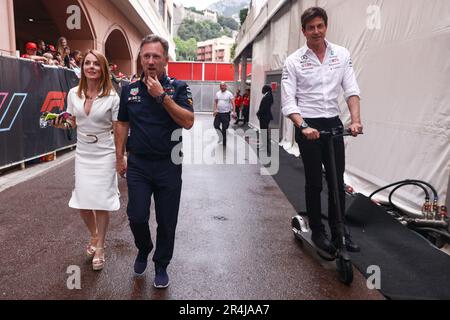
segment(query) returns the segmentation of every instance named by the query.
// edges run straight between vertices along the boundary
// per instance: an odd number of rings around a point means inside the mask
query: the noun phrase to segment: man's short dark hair
[[[304,29],[306,29],[306,25],[315,18],[318,17],[323,19],[327,28],[328,24],[328,17],[326,12],[323,8],[317,7],[311,7],[304,12],[301,17],[301,22],[303,30]]]
[[[153,34],[149,35],[148,35],[143,39],[142,40],[140,47],[139,54],[141,53],[142,47],[146,44],[150,43],[154,43],[159,42],[162,46],[164,50],[164,56],[167,57],[169,56],[169,45],[168,41],[161,37]]]

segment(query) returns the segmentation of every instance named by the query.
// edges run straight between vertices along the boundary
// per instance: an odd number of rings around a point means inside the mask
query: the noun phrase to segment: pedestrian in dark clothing
[[[271,107],[273,103],[273,96],[271,87],[268,85],[264,85],[262,89],[263,97],[260,103],[259,109],[256,114],[259,120],[260,124],[261,134],[266,129],[266,141],[263,141],[264,144],[265,142],[268,150],[270,147],[269,124],[272,119],[273,121],[273,116],[271,111]]]
[[[246,91],[244,95],[243,94],[242,105],[242,111],[244,119],[244,125],[248,123],[249,122],[250,106],[250,89],[246,89]]]

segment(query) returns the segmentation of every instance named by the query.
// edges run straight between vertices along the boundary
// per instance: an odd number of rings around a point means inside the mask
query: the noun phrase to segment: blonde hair
[[[63,41],[61,40],[66,40],[67,43],[67,39],[64,37],[60,37],[57,41],[57,46],[56,50],[63,56],[64,54],[64,48],[61,43]],[[68,46],[68,44],[65,45]]]
[[[94,55],[97,58],[101,68],[101,74],[99,86],[97,89],[102,91],[101,95],[98,97],[102,97],[109,96],[113,90],[114,91],[111,79],[109,68],[109,64],[106,57],[98,51],[94,50],[89,50],[86,54],[85,52],[81,65],[81,76],[78,90],[77,94],[79,98],[82,98],[83,93],[87,97],[87,80],[86,76],[84,72],[84,66],[86,57],[90,54]]]

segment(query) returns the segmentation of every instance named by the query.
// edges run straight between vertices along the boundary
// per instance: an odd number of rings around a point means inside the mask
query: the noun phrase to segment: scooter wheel
[[[339,280],[343,283],[347,285],[351,284],[353,280],[353,267],[351,261],[347,260],[345,260],[341,257],[339,257],[336,261],[337,271],[339,276]]]

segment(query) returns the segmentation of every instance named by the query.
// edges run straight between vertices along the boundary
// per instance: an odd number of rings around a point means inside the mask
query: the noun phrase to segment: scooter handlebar
[[[327,131],[319,131],[320,135],[323,136],[336,138],[338,137],[351,136],[353,135],[351,131],[352,130],[348,128],[342,132],[341,130],[335,129],[337,130]],[[364,134],[363,132],[359,132],[358,135],[360,134]]]

